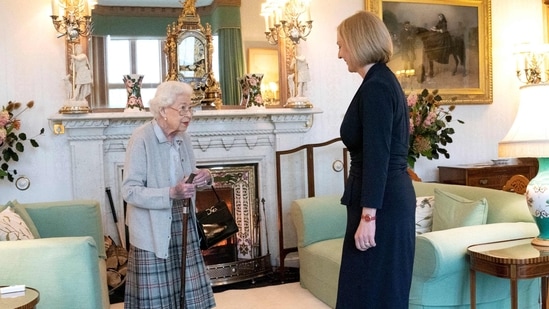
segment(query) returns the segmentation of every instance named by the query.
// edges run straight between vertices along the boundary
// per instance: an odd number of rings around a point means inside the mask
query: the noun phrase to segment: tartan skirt
[[[158,258],[154,253],[131,246],[128,255],[128,270],[125,287],[125,300],[124,309],[204,309],[215,307],[215,300],[200,248],[194,215],[189,215],[187,235],[187,245],[185,293],[185,306],[181,306],[180,302],[181,280],[181,263],[183,219],[182,211],[183,207],[183,201],[174,201],[172,209],[171,238],[169,249],[169,255],[167,259]]]

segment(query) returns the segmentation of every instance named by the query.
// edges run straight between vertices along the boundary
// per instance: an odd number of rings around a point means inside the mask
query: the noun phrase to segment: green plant
[[[21,121],[19,117],[22,113],[34,106],[34,101],[29,101],[21,111],[17,111],[22,107],[22,103],[9,101],[7,106],[3,106],[0,112],[0,180],[7,178],[10,182],[14,182],[14,175],[17,175],[17,169],[10,170],[9,165],[10,161],[19,161],[20,155],[25,151],[25,143],[28,142],[33,147],[39,147],[38,142],[33,138],[27,139],[27,136],[25,132],[21,131]],[[44,134],[44,128],[42,128],[37,136]]]
[[[440,154],[449,159],[450,155],[444,147],[448,144],[453,142],[451,135],[455,133],[454,129],[448,126],[452,119],[451,112],[455,109],[455,105],[449,105],[447,109],[441,106],[442,97],[438,94],[438,90],[434,90],[432,93],[425,89],[420,93],[412,92],[407,98],[410,116],[410,142],[408,154],[408,165],[413,169],[417,159],[421,156],[423,156],[430,160],[438,159]],[[462,120],[456,120],[463,124]],[[454,97],[451,101],[455,101]]]

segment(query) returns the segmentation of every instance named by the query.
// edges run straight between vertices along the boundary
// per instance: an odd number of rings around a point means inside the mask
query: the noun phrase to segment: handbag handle
[[[211,188],[215,195],[218,201],[222,201],[221,200],[215,189],[216,188],[212,185],[211,184]]]

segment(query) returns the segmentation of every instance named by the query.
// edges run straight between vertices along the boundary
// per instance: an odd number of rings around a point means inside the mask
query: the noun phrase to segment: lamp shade
[[[549,157],[549,84],[531,84],[520,87],[520,98],[519,109],[514,122],[511,128],[503,140],[499,142],[498,149],[498,153],[499,157]]]

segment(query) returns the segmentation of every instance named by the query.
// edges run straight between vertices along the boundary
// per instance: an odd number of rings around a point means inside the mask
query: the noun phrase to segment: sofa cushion
[[[32,235],[32,238],[24,238],[27,239],[36,239],[40,238],[40,235],[32,219],[24,207],[15,200],[14,201],[10,201],[5,204],[7,205],[1,206],[0,204],[0,211],[3,211],[7,208],[11,208],[15,213],[18,217],[20,217]]]
[[[434,205],[434,196],[422,196],[420,197],[416,197],[416,210],[415,217],[416,225],[415,223],[416,229],[416,235],[418,235],[432,231],[432,227],[433,217],[432,217]]]
[[[298,247],[304,247],[319,241],[330,239],[342,238],[345,234],[346,222],[346,207],[340,204],[340,196],[336,195],[331,195],[327,196],[322,196],[293,200],[290,210],[293,222],[297,229],[303,232],[298,234]]]
[[[7,207],[2,211],[0,213],[0,241],[8,241],[21,240],[34,239],[33,235],[24,221],[19,215],[15,213],[11,207]]]
[[[433,195],[435,188],[464,197],[471,200],[477,200],[485,197],[490,206],[488,210],[487,224],[502,222],[534,222],[527,206],[526,200],[524,196],[519,194],[487,188],[448,184],[421,182],[414,181],[413,184],[416,196],[424,196]]]
[[[455,194],[440,190],[435,187],[435,201],[436,205],[433,211],[433,223],[432,230],[435,231],[449,229],[458,227],[485,224],[487,219],[488,209],[488,201],[484,198],[474,201],[465,198]]]
[[[61,201],[21,204],[35,223],[38,230],[42,238],[55,237],[92,236],[98,246],[98,251],[101,258],[106,258],[104,242],[104,233],[102,223],[101,210],[98,202],[93,200],[71,200],[67,201]]]
[[[337,297],[337,290],[339,278],[339,272],[343,243],[343,238],[338,238],[317,242],[308,246],[299,248],[300,268],[300,282],[302,287],[306,288],[316,297],[334,309]]]

